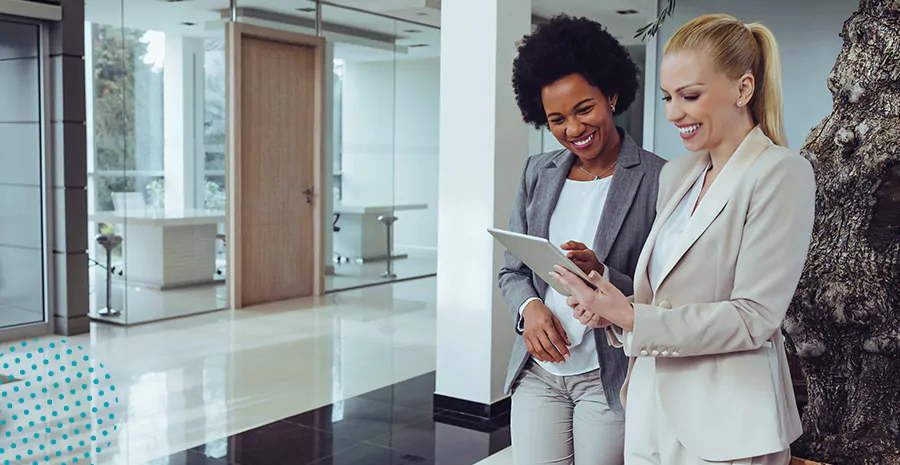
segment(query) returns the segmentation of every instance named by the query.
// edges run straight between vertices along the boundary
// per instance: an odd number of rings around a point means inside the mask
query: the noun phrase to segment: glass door
[[[27,327],[47,323],[47,292],[48,244],[45,217],[47,197],[46,192],[45,141],[44,136],[42,35],[41,24],[0,17],[0,120],[0,222],[0,324],[0,337],[5,339],[26,335]]]

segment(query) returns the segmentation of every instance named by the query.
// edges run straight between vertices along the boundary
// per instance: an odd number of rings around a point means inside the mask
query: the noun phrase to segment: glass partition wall
[[[15,338],[37,330],[36,334],[48,332],[48,286],[50,249],[48,239],[46,216],[48,192],[45,127],[47,120],[45,101],[45,36],[38,22],[0,16],[0,118],[0,224],[0,334]]]
[[[215,10],[175,11],[172,3],[154,5],[134,0],[88,2],[85,13],[85,59],[90,277],[91,317],[96,320],[122,324],[136,324],[226,308],[225,287],[225,191],[224,187],[225,81],[224,27]]]
[[[326,246],[332,257],[326,278],[327,290],[339,290],[432,275],[436,273],[437,203],[440,66],[440,31],[436,28],[324,4],[322,8],[322,31],[328,42],[333,64],[332,87],[329,93],[331,113],[327,166],[332,168],[331,230],[327,232]]]
[[[226,177],[226,63],[224,27],[232,12],[228,1],[216,0],[217,5],[169,2],[150,4],[136,0],[103,0],[86,4],[85,59],[91,316],[94,320],[130,325],[226,308]],[[332,69],[327,91],[326,159],[327,172],[325,255],[326,290],[332,291],[433,275],[436,271],[437,182],[439,75],[439,29],[324,3],[303,0],[273,9],[239,1],[234,10],[238,22],[326,37]]]

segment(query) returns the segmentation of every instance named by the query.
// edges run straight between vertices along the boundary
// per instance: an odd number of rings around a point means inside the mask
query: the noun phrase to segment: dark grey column
[[[51,220],[54,234],[53,255],[55,268],[53,316],[57,333],[65,336],[89,332],[88,254],[87,207],[87,174],[84,49],[84,0],[62,0],[63,19],[50,27],[49,93],[50,101],[50,152],[53,169],[53,195],[54,209]]]

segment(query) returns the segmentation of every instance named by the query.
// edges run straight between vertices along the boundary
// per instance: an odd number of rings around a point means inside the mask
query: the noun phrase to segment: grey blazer
[[[633,295],[633,277],[640,254],[655,218],[659,174],[666,160],[640,148],[624,130],[618,128],[622,138],[622,144],[607,199],[592,247],[599,261],[609,268],[610,281],[626,295]],[[509,226],[510,231],[548,238],[551,217],[568,174],[576,158],[568,149],[532,156],[528,158],[518,187]],[[519,329],[519,307],[531,297],[543,298],[548,288],[546,282],[535,274],[515,256],[506,252],[504,265],[499,274],[499,285],[512,313],[514,327]],[[610,408],[619,415],[625,415],[619,395],[627,373],[628,361],[622,350],[609,346],[604,331],[593,331],[599,357],[602,384]],[[505,388],[508,394],[530,356],[523,338],[519,332],[512,352]]]

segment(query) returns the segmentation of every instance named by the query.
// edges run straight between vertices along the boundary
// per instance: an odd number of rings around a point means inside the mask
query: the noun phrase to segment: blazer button
[[[660,353],[665,357],[669,356],[670,355],[669,351],[665,350]]]
[[[659,355],[659,351],[658,350],[654,350],[650,353],[654,356],[658,356]]]
[[[641,350],[640,354],[643,356],[645,356],[649,355],[648,351],[646,350]]]
[[[670,302],[665,300],[660,302],[659,307],[666,309],[671,309],[672,307]]]

